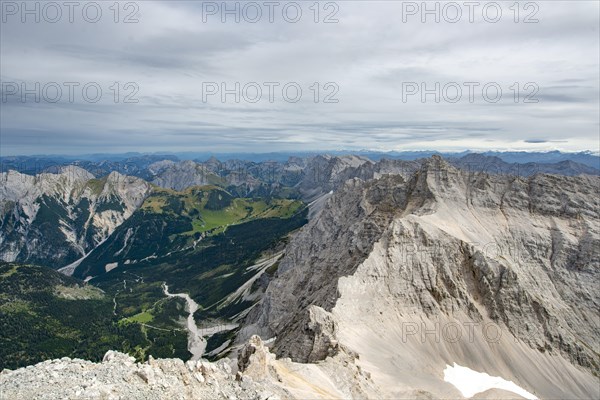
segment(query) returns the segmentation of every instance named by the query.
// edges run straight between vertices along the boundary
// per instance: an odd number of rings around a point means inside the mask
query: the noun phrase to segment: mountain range
[[[194,186],[211,185],[222,188],[234,197],[257,198],[280,198],[301,199],[310,203],[335,190],[352,177],[367,180],[389,174],[399,174],[405,177],[418,170],[424,159],[415,160],[381,159],[375,162],[365,157],[352,155],[346,156],[318,155],[310,158],[291,157],[285,162],[267,161],[259,162],[232,160],[222,162],[213,157],[203,162],[179,161],[174,157],[146,156],[121,160],[75,161],[69,165],[47,166],[44,172],[34,175],[12,170],[0,174],[0,255],[2,260],[29,262],[60,268],[65,267],[85,256],[137,210],[154,187],[182,191]],[[600,170],[569,160],[552,163],[509,163],[498,157],[479,154],[468,154],[460,158],[452,158],[447,161],[465,171],[525,177],[540,173],[566,175],[600,175]],[[21,158],[21,165],[27,171],[34,162]],[[123,170],[132,175],[122,175]]]
[[[52,332],[42,341],[34,334],[15,344],[10,333],[0,337],[3,349],[0,368],[14,368],[61,356],[105,361],[98,364],[69,359],[0,373],[0,387],[12,398],[63,398],[125,392],[128,398],[212,398],[226,395],[241,398],[470,398],[464,384],[451,378],[463,370],[486,374],[508,383],[478,391],[478,398],[595,398],[600,396],[597,383],[600,372],[600,323],[598,319],[600,171],[587,164],[553,155],[535,155],[537,161],[514,162],[515,154],[466,154],[459,157],[374,158],[360,155],[314,155],[277,161],[227,160],[180,160],[175,157],[129,155],[130,175],[121,175],[124,160],[69,160],[71,164],[32,175],[30,167],[0,174],[0,255],[1,323],[11,329]],[[104,328],[84,329],[67,315],[81,312],[80,307],[90,307],[89,321]],[[96,383],[85,385],[87,374],[96,374]],[[187,363],[154,358],[189,358]],[[32,348],[26,358],[18,346]],[[578,161],[596,156],[579,153]]]

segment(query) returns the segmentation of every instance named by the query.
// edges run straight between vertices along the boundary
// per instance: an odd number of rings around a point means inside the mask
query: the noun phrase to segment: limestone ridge
[[[313,346],[323,347],[314,343],[314,331],[305,329],[312,316],[319,314],[318,307],[330,311],[337,299],[337,279],[331,278],[353,274],[358,266],[370,253],[374,244],[381,236],[394,217],[420,209],[427,209],[434,198],[424,183],[424,177],[427,173],[427,165],[422,170],[412,176],[408,183],[399,175],[386,175],[377,180],[363,181],[357,178],[349,180],[329,201],[319,217],[308,224],[290,244],[286,251],[287,255],[281,262],[277,279],[271,283],[263,300],[262,306],[254,316],[258,322],[259,331],[263,337],[277,336],[276,348],[281,356],[288,356],[297,361],[315,361],[327,355],[329,351],[313,351]],[[320,324],[315,321],[315,329],[320,329]]]
[[[275,280],[270,285],[261,304],[250,315],[244,333],[258,333],[264,337],[277,337],[273,349],[277,354],[302,362],[322,360],[345,344],[338,338],[340,318],[330,314],[342,298],[339,283],[363,270],[356,284],[378,286],[368,304],[352,310],[366,315],[342,315],[342,319],[373,322],[367,315],[422,315],[428,317],[465,317],[474,321],[491,320],[539,353],[558,354],[598,376],[600,372],[599,356],[600,326],[597,316],[600,305],[598,294],[600,260],[599,195],[600,178],[591,176],[568,177],[549,175],[536,175],[526,178],[465,172],[455,168],[434,155],[407,179],[397,175],[385,175],[372,181],[350,180],[330,198],[318,218],[312,220],[290,243]],[[360,293],[370,288],[355,288]]]

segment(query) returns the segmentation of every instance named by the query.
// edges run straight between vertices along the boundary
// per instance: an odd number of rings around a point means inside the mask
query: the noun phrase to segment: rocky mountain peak
[[[399,376],[410,381],[412,375],[433,382],[438,379],[428,371],[442,369],[447,361],[523,383],[546,397],[595,396],[599,364],[593,348],[599,344],[600,328],[590,316],[600,303],[594,290],[600,259],[591,248],[600,248],[598,177],[538,175],[529,178],[464,172],[435,156],[428,159],[407,180],[395,174],[368,181],[351,179],[329,198],[321,212],[290,241],[276,278],[269,286],[260,306],[252,311],[242,332],[275,338],[274,353],[301,362],[323,360],[343,348],[358,353],[367,365],[378,365],[379,383],[390,388],[392,394],[407,396],[406,390],[391,384]],[[402,341],[402,328],[408,326],[435,332],[433,327],[451,323],[464,326],[492,324],[504,339],[497,343],[480,336],[475,342],[427,340]],[[533,373],[526,363],[497,360],[497,351],[532,360],[538,366]],[[559,385],[560,375],[542,371],[563,371],[579,383]],[[435,398],[442,395],[433,383],[427,386]],[[494,357],[495,364],[487,363],[485,357]]]
[[[55,268],[63,267],[83,256],[109,235],[140,206],[151,190],[150,184],[139,178],[125,176],[113,171],[105,178],[97,179],[89,172],[77,166],[67,166],[62,168],[58,174],[44,173],[33,176],[10,172],[1,174],[0,178],[4,183],[0,188],[0,219],[2,223],[0,233],[0,252],[3,261],[19,261],[51,266]]]
[[[82,168],[78,166],[74,165],[69,165],[65,166],[61,166],[59,170],[59,175],[65,176],[68,179],[72,181],[86,182],[87,181],[94,178],[94,175]],[[55,174],[49,174],[52,175],[57,175]]]

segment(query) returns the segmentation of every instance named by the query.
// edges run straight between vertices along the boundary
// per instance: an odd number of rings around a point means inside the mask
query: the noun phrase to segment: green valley
[[[4,368],[12,369],[36,363],[48,359],[68,356],[100,361],[107,350],[114,349],[130,353],[139,360],[144,360],[150,355],[157,357],[164,356],[189,357],[186,347],[187,341],[185,331],[178,329],[174,330],[175,320],[183,310],[182,303],[170,301],[156,307],[157,315],[153,322],[159,329],[151,328],[135,323],[121,320],[113,311],[112,296],[99,289],[45,267],[10,263],[0,263],[0,359],[0,370]]]
[[[0,368],[16,368],[47,359],[67,356],[98,360],[110,349],[126,352],[143,361],[149,356],[190,358],[185,320],[188,315],[185,300],[179,297],[167,297],[162,286],[167,283],[170,293],[187,293],[199,306],[193,317],[207,339],[206,357],[218,359],[235,333],[238,323],[261,297],[268,279],[275,271],[290,233],[306,224],[307,208],[302,201],[286,198],[264,197],[243,198],[214,185],[192,187],[180,192],[155,186],[138,208],[103,241],[78,262],[71,278],[47,267],[9,263],[0,264],[0,323],[3,328],[0,334]],[[104,183],[100,180],[92,180],[87,184],[97,191]],[[57,219],[46,221],[43,212],[39,217],[40,221],[58,225]],[[86,217],[84,204],[79,211]],[[85,221],[78,221],[78,226],[83,226]]]
[[[301,201],[289,199],[239,198],[220,188],[213,186],[191,187],[183,192],[155,188],[139,209],[104,242],[85,258],[75,270],[74,276],[83,279],[113,296],[115,313],[119,316],[120,324],[137,324],[145,328],[160,319],[163,329],[181,329],[181,320],[168,322],[161,313],[165,303],[177,302],[181,299],[167,300],[162,288],[163,283],[168,283],[171,293],[187,293],[200,305],[194,316],[200,328],[212,329],[216,326],[225,325],[231,329],[260,298],[265,284],[260,278],[268,270],[263,279],[273,274],[289,234],[306,223],[307,209]],[[207,351],[220,346],[232,333],[220,333],[210,339]]]

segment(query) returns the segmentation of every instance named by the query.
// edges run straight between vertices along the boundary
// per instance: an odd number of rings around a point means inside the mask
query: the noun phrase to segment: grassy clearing
[[[155,188],[153,194],[147,198],[141,207],[142,210],[156,214],[168,213],[191,218],[192,229],[182,234],[187,236],[199,233],[208,233],[212,235],[221,233],[229,226],[259,218],[289,218],[301,209],[303,203],[297,200],[281,199],[273,199],[268,202],[262,199],[236,198],[225,201],[224,199],[233,197],[228,192],[214,185],[191,187],[181,192],[177,192],[169,189]],[[219,203],[224,205],[220,208]]]
[[[166,205],[166,198],[162,196],[158,195],[152,195],[146,199],[140,208],[143,210],[151,212],[158,214],[161,214]]]
[[[249,212],[246,208],[247,202],[243,199],[235,199],[232,205],[221,210],[210,210],[204,209],[200,210],[200,219],[194,221],[193,224],[195,229],[196,230],[190,233],[211,231],[216,228],[223,227],[236,223],[246,218]]]
[[[258,218],[288,218],[298,212],[302,206],[302,202],[298,201],[281,199],[283,200],[274,200],[271,205],[265,207],[265,209],[259,214],[255,216]]]
[[[147,323],[151,322],[154,318],[154,316],[149,312],[146,311],[139,313],[131,317],[122,319],[121,321],[125,322],[136,323]]]
[[[221,210],[211,210],[205,209],[199,210],[199,218],[192,220],[193,230],[185,233],[189,235],[197,233],[210,232],[212,234],[222,233],[226,227],[259,218],[288,218],[298,212],[302,206],[302,202],[293,200],[282,199],[274,200],[269,204],[262,200],[257,200],[237,198],[233,200],[232,205]]]
[[[58,285],[55,289],[55,295],[58,297],[69,300],[78,300],[101,299],[104,297],[104,293],[99,289],[90,285],[81,286],[68,286]]]

